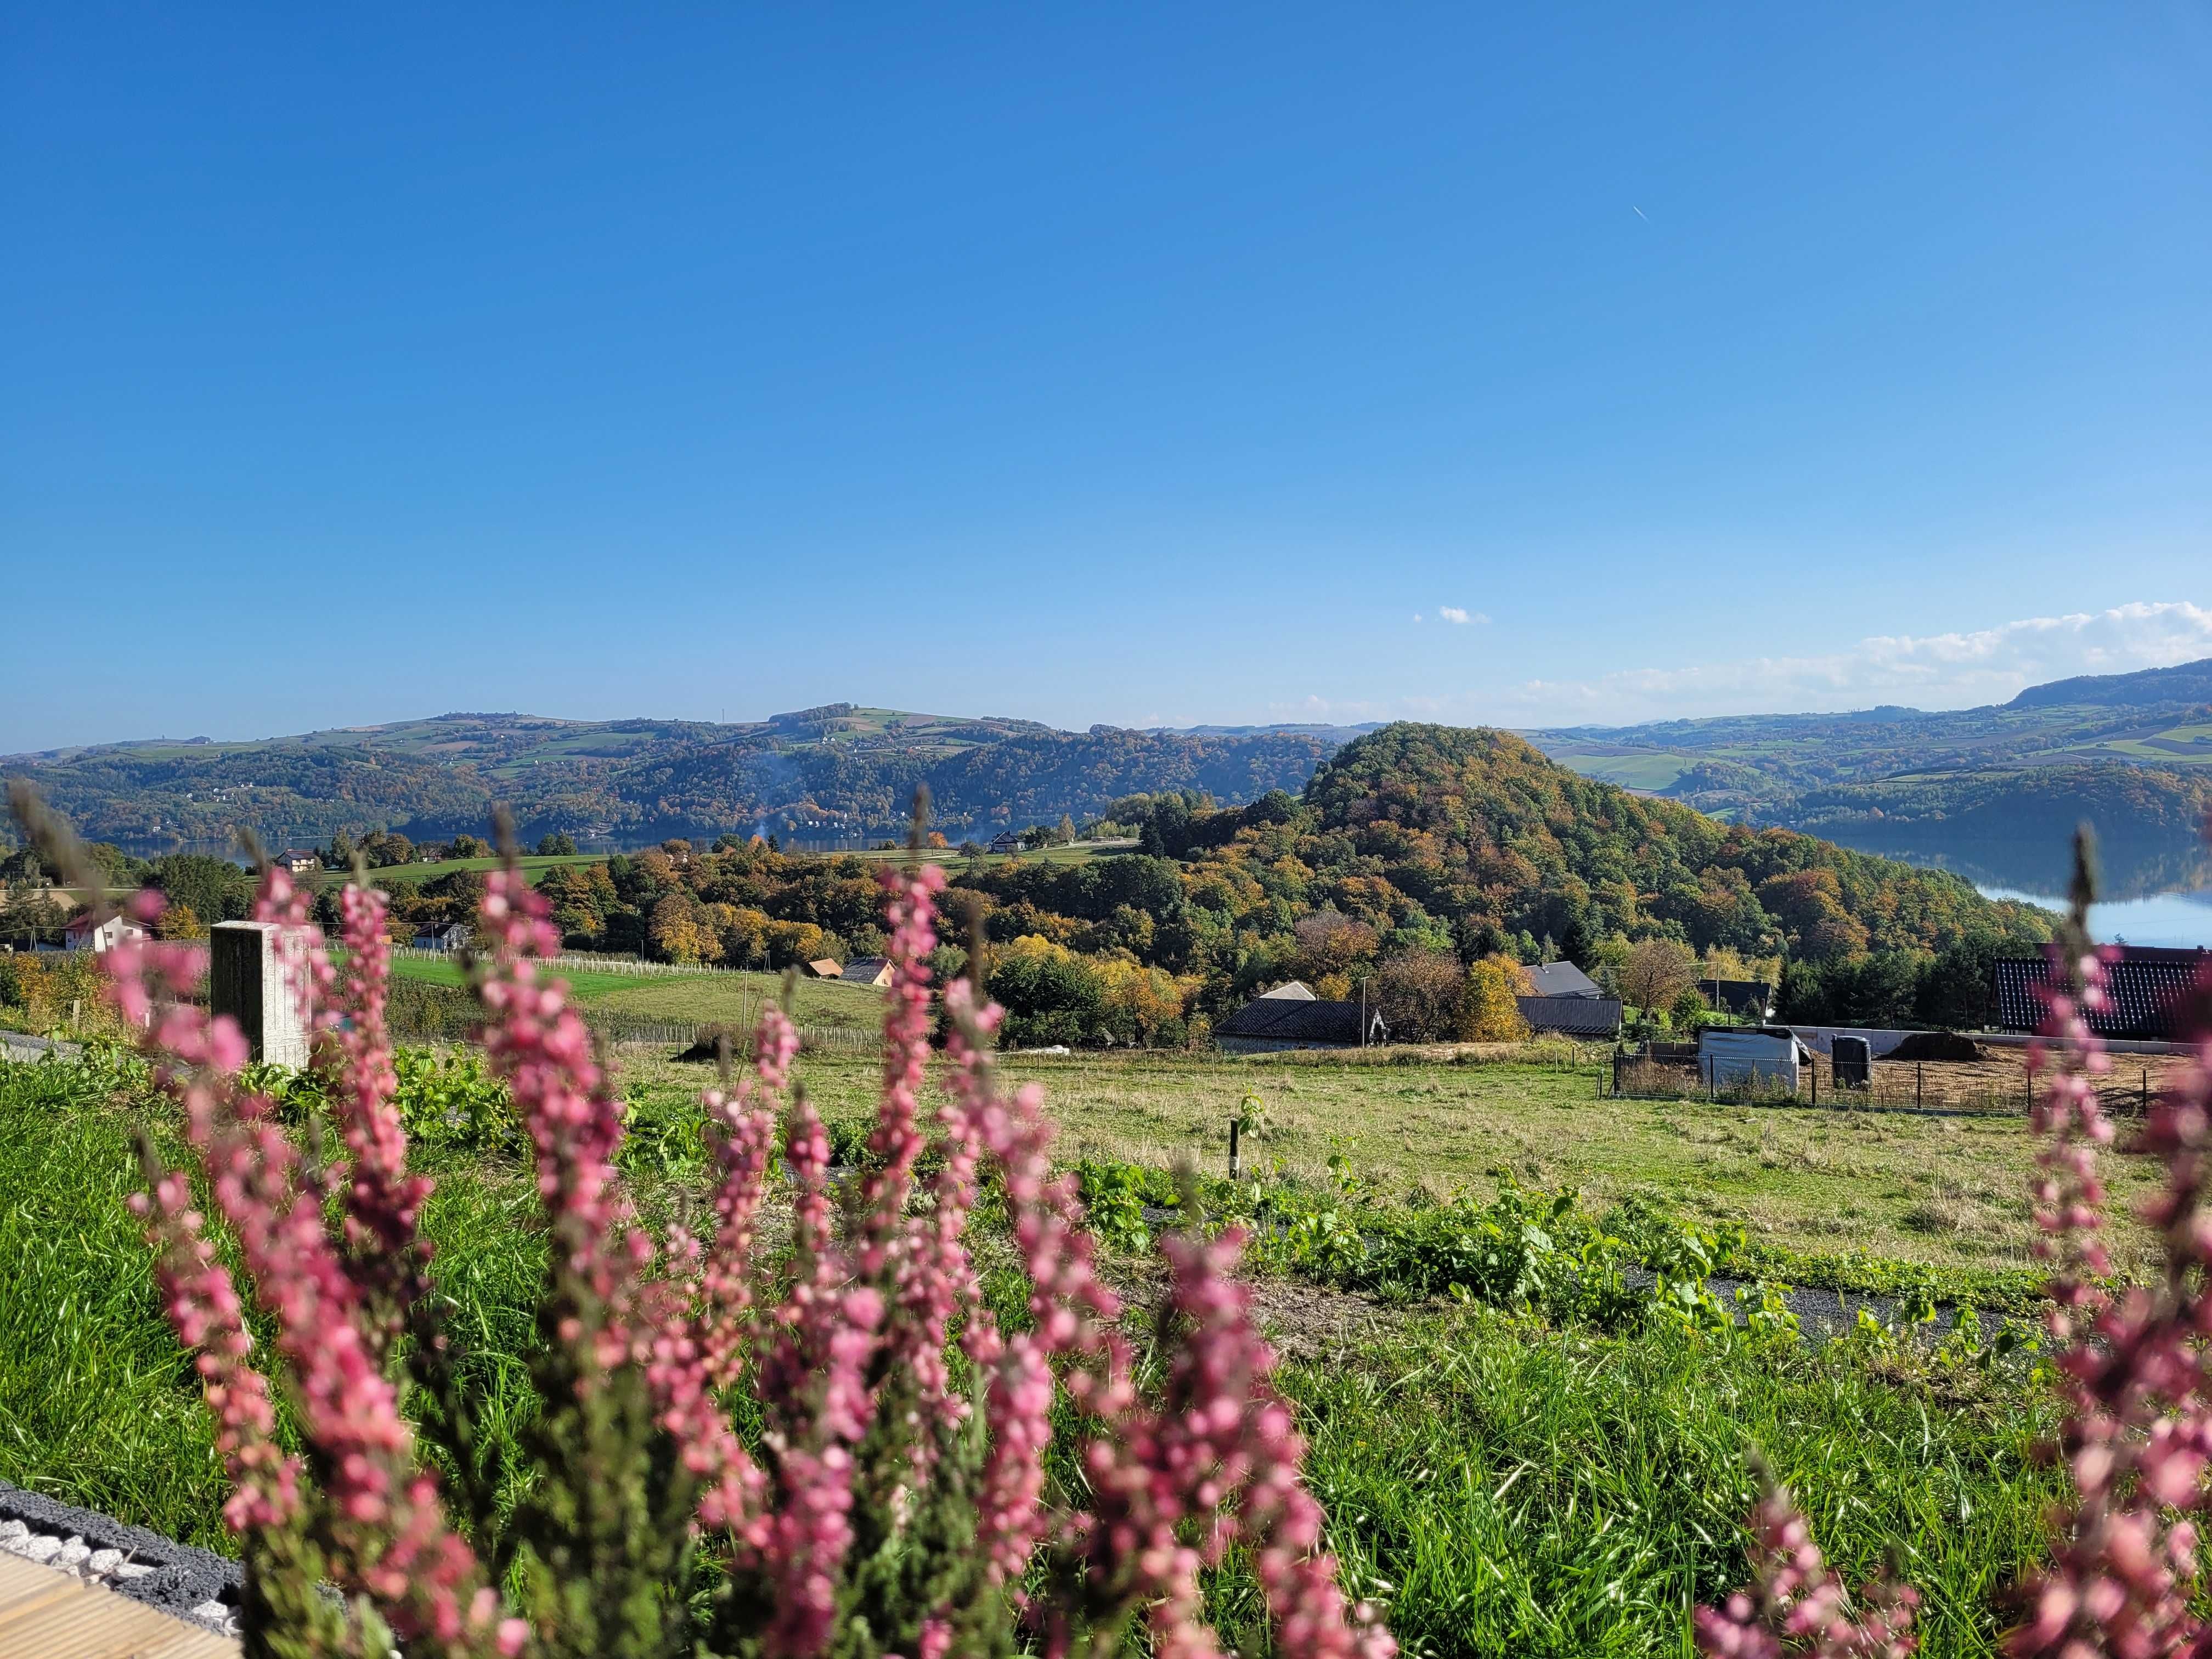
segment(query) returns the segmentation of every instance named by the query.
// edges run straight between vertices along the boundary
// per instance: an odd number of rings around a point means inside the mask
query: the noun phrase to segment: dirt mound
[[[1912,1034],[1881,1058],[1893,1061],[1970,1063],[1987,1059],[1987,1054],[1970,1038],[1954,1032],[1931,1031]]]

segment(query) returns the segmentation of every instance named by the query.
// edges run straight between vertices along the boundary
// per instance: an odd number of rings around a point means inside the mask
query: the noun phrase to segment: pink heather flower
[[[1040,1539],[1079,1524],[1073,1517],[1048,1516],[1042,1506],[1044,1450],[1050,1442],[1055,1358],[1072,1363],[1066,1380],[1073,1400],[1096,1422],[1111,1419],[1134,1399],[1127,1346],[1115,1328],[1120,1301],[1095,1275],[1094,1250],[1071,1179],[1050,1175],[1048,1152],[1053,1133],[1036,1090],[1026,1087],[1008,1102],[995,1093],[988,1044],[1004,1014],[994,1004],[977,1008],[970,984],[964,978],[946,988],[945,1001],[952,1025],[949,1176],[955,1163],[987,1152],[1000,1170],[1017,1243],[1030,1280],[1034,1329],[1006,1340],[971,1291],[962,1342],[969,1359],[985,1377],[988,1444],[978,1499],[979,1545],[988,1553],[994,1582],[1016,1583]],[[946,1259],[945,1272],[969,1273],[963,1257],[959,1264]]]
[[[1233,1276],[1244,1238],[1233,1229],[1212,1241],[1173,1235],[1162,1242],[1172,1271],[1172,1308],[1182,1328],[1159,1406],[1127,1407],[1112,1431],[1085,1449],[1096,1517],[1087,1540],[1091,1582],[1119,1605],[1150,1602],[1157,1651],[1196,1658],[1218,1650],[1201,1620],[1198,1571],[1218,1562],[1232,1537],[1249,1542],[1275,1627],[1275,1649],[1292,1659],[1389,1659],[1395,1644],[1367,1608],[1347,1609],[1336,1583],[1336,1563],[1322,1551],[1322,1511],[1299,1480],[1304,1450],[1286,1406],[1268,1381],[1275,1357],[1250,1322],[1249,1290]],[[1194,1522],[1208,1522],[1196,1544],[1184,1541],[1183,1529]]]
[[[1917,1598],[1913,1589],[1879,1580],[1865,1592],[1866,1611],[1855,1617],[1842,1584],[1825,1560],[1785,1490],[1771,1486],[1754,1514],[1754,1538],[1749,1551],[1753,1588],[1732,1595],[1723,1609],[1699,1607],[1695,1615],[1698,1650],[1717,1659],[1779,1659],[1785,1654],[1812,1659],[1904,1659],[1917,1649],[1910,1630]]]
[[[483,1039],[493,1072],[506,1079],[536,1153],[538,1187],[563,1270],[584,1287],[601,1323],[592,1334],[599,1370],[620,1364],[629,1345],[628,1315],[650,1245],[632,1226],[629,1204],[621,1195],[611,1161],[622,1135],[621,1111],[594,1057],[590,1031],[567,1003],[565,983],[538,978],[538,961],[560,948],[548,902],[514,869],[492,872],[480,909],[492,957],[477,988],[492,1018]]]
[[[380,1353],[397,1338],[409,1308],[428,1291],[429,1249],[418,1236],[419,1218],[434,1182],[406,1171],[407,1139],[393,1102],[398,1089],[386,1016],[390,958],[386,896],[376,889],[348,884],[340,899],[349,961],[342,1002],[345,1020],[335,1037],[343,1063],[337,1097],[342,1131],[351,1158],[343,1226],[349,1266],[374,1320],[370,1334]]]
[[[217,1425],[216,1444],[235,1490],[224,1509],[225,1520],[235,1532],[288,1525],[298,1511],[298,1460],[283,1452],[274,1439],[275,1417],[266,1381],[248,1362],[252,1344],[230,1275],[216,1260],[183,1176],[149,1169],[149,1192],[131,1194],[129,1206],[148,1223],[148,1236],[157,1249],[157,1275],[168,1317],[185,1346],[198,1351],[195,1362]]]
[[[487,1620],[469,1618],[483,1577],[470,1550],[446,1525],[433,1480],[415,1468],[412,1437],[363,1329],[360,1297],[324,1229],[319,1194],[262,1097],[240,1095],[234,1081],[246,1047],[234,1024],[179,1002],[161,1009],[146,1039],[164,1085],[179,1100],[218,1204],[236,1233],[260,1304],[274,1318],[303,1437],[315,1449],[330,1512],[331,1566],[342,1578],[372,1595],[402,1638],[452,1648],[490,1647],[495,1636]],[[202,1369],[234,1468],[250,1477],[228,1512],[239,1527],[282,1525],[295,1512],[295,1474],[268,1449],[266,1386],[246,1380],[245,1335],[226,1275],[218,1282],[180,1178],[160,1174],[139,1211],[152,1221],[174,1290],[169,1309],[182,1340],[204,1349]],[[102,965],[118,987],[118,1004],[152,1008],[155,994],[178,995],[184,960],[173,948],[149,943],[107,953]]]
[[[920,1093],[928,1057],[931,1017],[930,970],[926,959],[935,945],[933,895],[944,887],[944,872],[935,865],[923,865],[910,872],[887,867],[878,873],[887,895],[888,955],[894,975],[887,997],[884,1022],[883,1087],[877,1126],[868,1144],[872,1157],[880,1166],[871,1172],[861,1191],[863,1222],[857,1266],[870,1282],[883,1282],[900,1237],[915,1161],[923,1143],[917,1126]]]

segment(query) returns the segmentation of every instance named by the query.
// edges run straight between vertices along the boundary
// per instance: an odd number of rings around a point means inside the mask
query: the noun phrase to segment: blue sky
[[[2198,3],[1924,7],[350,8],[40,8],[17,13],[0,48],[0,605],[18,623],[0,678],[0,750],[142,734],[251,736],[465,708],[742,718],[834,698],[1087,725],[1417,716],[1521,725],[1741,710],[1984,702],[2038,678],[2212,654],[2212,12]]]

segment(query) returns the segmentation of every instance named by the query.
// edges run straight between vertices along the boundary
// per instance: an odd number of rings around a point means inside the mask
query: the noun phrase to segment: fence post
[[[1916,1109],[1923,1105],[1923,1065],[1920,1062],[1916,1062]]]
[[[1240,1139],[1241,1119],[1232,1116],[1229,1123],[1229,1178],[1233,1182],[1239,1178]]]

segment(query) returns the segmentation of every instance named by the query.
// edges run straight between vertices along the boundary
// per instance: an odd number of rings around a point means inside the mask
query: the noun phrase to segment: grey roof
[[[1215,1027],[1216,1036],[1354,1047],[1361,1044],[1361,1004],[1357,1001],[1261,996],[1251,1001]],[[1370,1027],[1380,1024],[1379,1018],[1370,1015]]]
[[[848,981],[872,984],[892,967],[889,959],[878,957],[858,958],[844,963],[841,977]]]
[[[1532,984],[1534,994],[1540,998],[1599,998],[1603,994],[1597,984],[1572,963],[1561,961],[1528,967],[1525,970]]]
[[[1549,1032],[1570,1036],[1612,1037],[1620,1032],[1622,1018],[1622,1003],[1617,1000],[1600,997],[1565,996],[1520,996],[1516,999],[1521,1015],[1534,1033]]]

